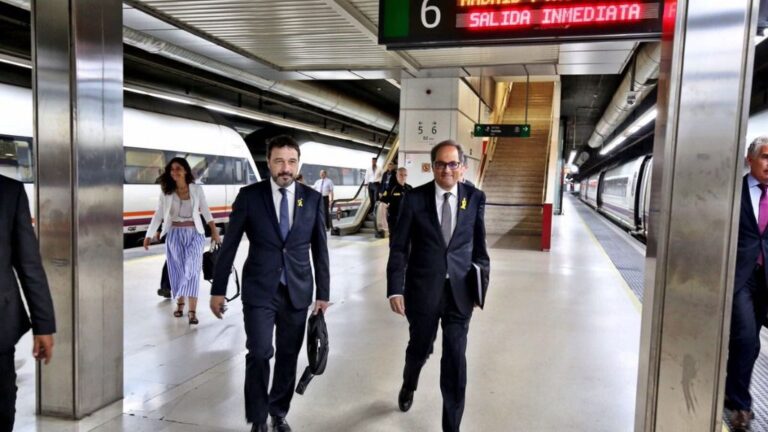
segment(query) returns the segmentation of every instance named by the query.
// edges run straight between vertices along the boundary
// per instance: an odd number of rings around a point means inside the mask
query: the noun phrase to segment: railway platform
[[[467,402],[462,428],[471,431],[624,431],[633,429],[641,314],[633,294],[569,199],[565,201],[565,214],[555,218],[551,253],[491,247],[491,283],[486,310],[475,310],[469,334]],[[206,308],[208,282],[202,282],[199,312],[200,326],[189,327],[184,319],[172,318],[173,304],[155,295],[163,262],[163,246],[155,246],[148,252],[139,249],[125,250],[124,378],[125,398],[77,422],[34,416],[34,365],[26,352],[30,350],[29,335],[18,347],[19,396],[16,431],[173,431],[216,432],[249,430],[244,418],[243,391],[245,340],[239,301],[234,302],[223,321],[217,321]],[[314,379],[304,396],[295,395],[288,418],[295,431],[346,431],[351,432],[440,431],[441,398],[438,384],[440,343],[425,367],[412,409],[404,414],[396,407],[407,338],[407,322],[390,311],[384,294],[388,240],[356,235],[330,238],[332,305],[327,316],[330,336],[330,358],[325,374]],[[515,243],[488,237],[489,246]],[[237,261],[242,266],[246,247],[242,244]],[[307,364],[305,354],[301,354],[299,371]]]

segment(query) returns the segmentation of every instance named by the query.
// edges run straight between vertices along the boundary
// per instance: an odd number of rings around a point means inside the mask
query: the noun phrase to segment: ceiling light
[[[606,146],[598,153],[603,156],[610,152],[614,149],[620,144],[626,140],[626,138],[624,135],[620,135],[615,138]]]
[[[577,151],[576,150],[572,150],[570,153],[570,155],[566,165],[572,165],[576,157],[577,153]]]
[[[32,68],[31,62],[20,59],[13,57],[5,56],[0,53],[0,63],[3,63],[21,67],[29,69],[33,69]]]

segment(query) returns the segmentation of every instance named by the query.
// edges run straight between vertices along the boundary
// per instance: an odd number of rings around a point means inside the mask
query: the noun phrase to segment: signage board
[[[529,124],[476,124],[474,128],[474,137],[517,137],[526,138],[530,137],[531,127]]]
[[[474,45],[527,43],[558,43],[574,41],[614,40],[618,39],[651,40],[660,38],[664,13],[664,0],[380,0],[379,43],[390,49],[402,49],[469,46]]]

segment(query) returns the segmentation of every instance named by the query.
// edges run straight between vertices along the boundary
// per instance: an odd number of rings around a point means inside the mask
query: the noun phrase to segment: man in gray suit
[[[0,175],[0,431],[12,431],[14,425],[16,393],[16,377],[14,361],[15,345],[22,335],[32,328],[34,335],[33,354],[35,358],[48,364],[53,353],[53,339],[52,335],[55,331],[54,308],[40,257],[37,239],[33,229],[28,200],[22,183]],[[17,277],[21,285],[31,316],[31,322],[23,303]]]

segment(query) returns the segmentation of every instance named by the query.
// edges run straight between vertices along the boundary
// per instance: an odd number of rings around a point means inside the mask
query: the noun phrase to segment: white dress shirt
[[[457,198],[458,187],[458,183],[454,185],[451,191],[442,189],[435,181],[435,194],[436,206],[438,222],[442,225],[442,208],[444,200],[444,193],[450,192],[451,194],[449,201],[452,216],[451,225],[451,234],[452,236],[456,226],[457,218],[458,196]]]
[[[373,168],[370,168],[366,170],[365,178],[365,182],[368,184],[373,183],[376,181],[376,172],[377,170]]]
[[[286,187],[286,198],[288,202],[289,229],[292,227],[295,203],[295,193],[296,183],[295,181]],[[272,196],[275,208],[278,226],[280,222],[280,208],[282,197],[280,190],[281,187],[275,183],[274,179],[270,177],[270,181],[272,192]]]
[[[759,222],[759,209],[760,197],[762,192],[759,186],[760,182],[752,176],[751,172],[747,179],[748,183],[748,187],[750,194],[751,202],[755,217],[755,220]]]
[[[313,188],[324,196],[329,196],[332,191],[334,186],[332,181],[329,177],[319,179],[314,183]]]

